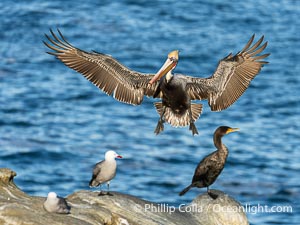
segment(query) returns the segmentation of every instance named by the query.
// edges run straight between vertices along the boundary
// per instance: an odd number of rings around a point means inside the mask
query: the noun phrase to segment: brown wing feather
[[[267,47],[267,41],[262,45],[264,37],[263,35],[251,48],[251,45],[254,39],[254,34],[242,50],[235,55],[230,54],[220,61],[216,70],[212,76],[208,78],[204,78],[186,77],[189,79],[188,86],[188,91],[192,100],[197,100],[207,99],[212,111],[219,111],[227,108],[233,104],[245,91],[248,87],[251,81],[260,71],[264,64],[269,63],[265,61],[257,61],[267,57],[271,54],[256,55],[260,53]]]
[[[87,52],[79,49],[71,45],[64,37],[58,29],[60,37],[59,39],[52,30],[50,30],[52,37],[45,35],[50,42],[51,43],[44,42],[45,45],[55,52],[46,52],[55,56],[59,59],[66,65],[71,68],[80,73],[95,85],[107,94],[122,102],[135,105],[141,104],[144,95],[151,96],[154,94],[157,84],[149,86],[147,85],[154,75],[155,74],[144,74],[129,69],[110,56],[95,52]]]

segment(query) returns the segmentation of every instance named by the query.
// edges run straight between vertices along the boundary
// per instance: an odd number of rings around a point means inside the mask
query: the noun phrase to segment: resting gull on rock
[[[70,213],[70,207],[67,203],[65,199],[61,197],[58,197],[56,193],[54,192],[49,192],[46,200],[43,205],[45,210],[51,213],[55,213],[66,214]]]

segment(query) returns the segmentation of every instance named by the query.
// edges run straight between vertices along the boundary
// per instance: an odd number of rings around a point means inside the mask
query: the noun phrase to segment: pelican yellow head
[[[163,65],[153,78],[150,80],[149,84],[153,84],[154,82],[158,80],[170,71],[174,69],[176,67],[179,57],[179,52],[178,50],[174,50],[168,54],[168,58],[167,59]]]

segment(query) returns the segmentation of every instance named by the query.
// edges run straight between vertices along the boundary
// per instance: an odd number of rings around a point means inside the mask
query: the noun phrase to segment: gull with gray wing
[[[49,192],[46,200],[43,205],[44,209],[49,212],[53,213],[66,214],[70,213],[70,211],[71,207],[68,204],[64,198],[60,197],[59,198],[55,192]]]
[[[105,153],[105,158],[103,161],[99,162],[94,166],[93,173],[92,177],[89,183],[90,188],[91,187],[96,187],[100,185],[100,188],[103,183],[107,183],[108,190],[106,195],[110,195],[109,190],[110,181],[114,178],[116,174],[117,164],[115,158],[122,158],[122,156],[121,156],[114,151],[110,150]],[[101,189],[99,195],[103,195],[104,194]]]

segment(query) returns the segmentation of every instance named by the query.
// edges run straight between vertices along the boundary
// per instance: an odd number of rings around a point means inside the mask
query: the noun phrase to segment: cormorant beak
[[[120,155],[119,155],[117,156],[115,157],[117,158],[124,158]]]
[[[156,81],[158,80],[166,74],[171,70],[175,68],[177,64],[178,60],[178,50],[174,50],[168,54],[168,58],[167,59],[163,65],[153,78],[150,80],[149,84],[151,85]]]
[[[229,128],[226,132],[226,134],[234,132],[239,131],[239,128]]]

